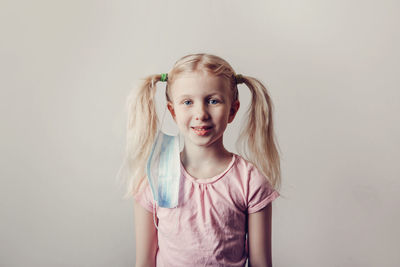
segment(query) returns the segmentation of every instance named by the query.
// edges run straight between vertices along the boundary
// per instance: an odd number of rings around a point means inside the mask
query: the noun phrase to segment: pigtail
[[[124,161],[119,171],[117,176],[121,182],[125,184],[126,188],[126,192],[123,198],[128,198],[137,193],[146,183],[146,169],[147,159],[150,153],[156,134],[159,122],[156,110],[155,96],[156,92],[156,82],[161,81],[161,74],[147,76],[137,90],[132,90],[127,100],[127,114],[128,114],[126,130],[127,130],[126,148]]]
[[[238,139],[237,150],[264,173],[274,189],[279,189],[281,184],[280,157],[277,148],[277,144],[273,124],[273,104],[266,88],[260,81],[252,77],[241,75],[238,83],[245,83],[252,93],[252,98],[250,106],[246,113],[247,118],[246,123],[242,129]]]

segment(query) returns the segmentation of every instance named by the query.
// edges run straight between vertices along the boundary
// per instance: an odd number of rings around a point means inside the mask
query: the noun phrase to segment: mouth
[[[197,135],[202,136],[207,135],[210,131],[211,133],[211,128],[214,128],[210,126],[203,126],[201,127],[191,127]]]
[[[197,130],[207,130],[212,128],[212,126],[201,126],[199,127],[190,127]]]

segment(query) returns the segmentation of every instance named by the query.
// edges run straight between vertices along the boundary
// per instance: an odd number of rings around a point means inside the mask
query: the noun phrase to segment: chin
[[[191,143],[200,146],[207,146],[211,144],[212,140],[210,137],[204,137],[193,135],[195,136],[191,136],[188,138]]]

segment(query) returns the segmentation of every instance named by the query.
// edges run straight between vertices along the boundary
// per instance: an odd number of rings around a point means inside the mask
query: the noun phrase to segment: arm
[[[151,266],[154,267],[156,264],[156,253],[158,245],[157,230],[154,224],[153,219],[153,214],[141,206],[138,202],[134,201],[134,218],[135,222],[136,244],[136,261],[135,266],[138,267],[146,266],[147,267]]]
[[[254,213],[249,214],[248,221],[248,236],[249,258],[248,267],[272,267],[271,246],[271,232],[272,210],[272,206],[270,202],[266,207],[259,211]]]

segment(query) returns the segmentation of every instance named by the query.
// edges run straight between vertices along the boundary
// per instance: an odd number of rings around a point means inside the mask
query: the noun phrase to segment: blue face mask
[[[159,207],[170,208],[174,208],[178,206],[178,202],[180,181],[180,153],[179,134],[175,136],[167,134],[159,130],[157,134],[156,139],[153,145],[152,150],[147,162],[147,175],[152,191],[154,200],[156,201]]]
[[[180,164],[180,144],[179,133],[177,136],[169,135],[159,130],[158,132],[149,157],[147,163],[147,176],[154,200],[159,207],[170,208],[176,208],[178,205],[181,179]],[[155,202],[153,205],[153,221],[155,226],[159,232],[167,236],[170,234],[165,233],[158,228],[155,217]]]

